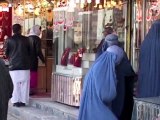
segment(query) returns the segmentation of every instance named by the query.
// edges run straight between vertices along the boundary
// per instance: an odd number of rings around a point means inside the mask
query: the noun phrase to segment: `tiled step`
[[[57,116],[59,119],[60,120],[77,120],[78,114],[78,108],[74,107],[73,107],[59,103],[55,102],[52,102],[50,98],[35,98],[33,99],[34,98],[30,99],[30,106],[36,109],[38,109],[42,111],[44,111],[50,114]]]
[[[19,120],[66,120],[64,119],[60,119],[56,116],[50,113],[48,113],[39,109],[37,109],[33,107],[28,107],[30,106],[26,107],[14,107],[11,105],[9,105],[9,113],[13,116],[14,116]]]

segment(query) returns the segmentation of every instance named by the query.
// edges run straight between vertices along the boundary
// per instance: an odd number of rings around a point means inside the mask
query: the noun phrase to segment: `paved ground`
[[[13,116],[9,114],[8,115],[8,119],[6,120],[19,120],[17,119]]]

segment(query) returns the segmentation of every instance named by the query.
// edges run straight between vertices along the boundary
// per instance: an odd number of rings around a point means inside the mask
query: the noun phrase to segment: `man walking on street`
[[[25,106],[27,102],[28,104],[29,98],[29,90],[30,72],[30,46],[29,41],[27,37],[21,35],[22,29],[20,24],[14,24],[12,29],[14,34],[12,37],[8,38],[6,45],[6,55],[9,59],[9,71],[13,82],[14,88],[12,96],[11,101],[13,104],[13,106],[19,107],[21,106]]]

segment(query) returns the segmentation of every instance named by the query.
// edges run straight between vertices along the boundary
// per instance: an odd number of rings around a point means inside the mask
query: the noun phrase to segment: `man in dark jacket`
[[[27,37],[21,35],[21,30],[22,32],[21,25],[17,24],[14,24],[13,27],[13,31],[14,35],[12,37],[8,38],[6,45],[6,55],[9,59],[9,69],[11,77],[13,82],[14,88],[12,96],[11,101],[13,104],[13,105],[18,107],[21,106],[25,106],[26,102],[27,104],[29,100],[29,89],[30,71],[30,46],[29,41]]]
[[[0,120],[7,120],[8,103],[9,100],[12,96],[13,89],[13,85],[12,80],[9,74],[9,72],[6,68],[4,63],[0,58]]]

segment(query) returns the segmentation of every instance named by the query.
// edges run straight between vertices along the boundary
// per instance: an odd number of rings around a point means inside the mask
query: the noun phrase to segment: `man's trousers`
[[[24,103],[28,103],[29,101],[29,93],[30,77],[30,70],[13,70],[15,71],[10,71],[10,75],[12,79],[14,87],[14,88],[11,100],[12,103],[20,102]]]

